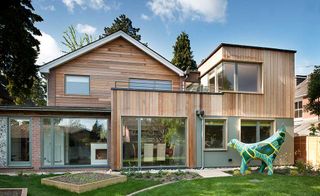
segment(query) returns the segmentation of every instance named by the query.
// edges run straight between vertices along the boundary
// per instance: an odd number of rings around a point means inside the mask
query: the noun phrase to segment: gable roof
[[[307,96],[308,88],[308,84],[309,80],[307,77],[305,80],[296,86],[295,93],[295,98],[299,98]]]
[[[162,56],[150,48],[141,43],[122,31],[118,31],[110,35],[97,40],[87,45],[76,50],[51,61],[47,63],[40,67],[40,72],[43,73],[49,73],[50,69],[51,69],[60,65],[76,58],[81,55],[86,53],[94,49],[114,40],[120,37],[124,38],[126,40],[146,53],[161,63],[180,76],[184,76],[184,72],[175,66]]]

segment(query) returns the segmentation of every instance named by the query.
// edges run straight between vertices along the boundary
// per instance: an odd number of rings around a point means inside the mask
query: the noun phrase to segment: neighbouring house
[[[80,168],[104,168],[109,167],[115,170],[129,167],[142,168],[175,168],[226,167],[239,166],[241,161],[238,153],[227,148],[227,143],[232,137],[248,143],[260,141],[270,136],[282,125],[287,127],[286,139],[275,164],[290,165],[294,163],[293,138],[294,96],[295,85],[294,74],[294,59],[295,51],[280,49],[221,43],[198,67],[198,71],[183,72],[153,50],[120,31],[98,40],[75,51],[58,58],[42,66],[40,70],[48,81],[48,106],[40,107],[0,106],[0,167],[8,169],[24,168],[36,170]]]
[[[309,136],[310,132],[309,129],[313,123],[316,127],[320,121],[318,116],[312,114],[304,109],[305,105],[308,104],[307,92],[308,90],[308,81],[309,81],[307,76],[296,76],[297,80],[296,90],[295,97],[295,109],[294,128],[294,132],[295,136],[294,139],[294,143],[295,161],[301,160],[308,163],[312,164],[314,166],[320,166],[320,135],[318,132],[317,136]]]

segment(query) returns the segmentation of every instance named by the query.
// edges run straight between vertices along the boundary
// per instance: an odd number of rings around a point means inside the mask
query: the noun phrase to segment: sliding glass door
[[[74,166],[97,165],[107,165],[107,119],[71,118],[42,118],[42,148],[43,146],[42,154],[43,166]]]
[[[31,164],[31,131],[30,127],[31,127],[30,119],[20,118],[10,118],[9,129],[9,165],[12,166],[30,166]]]
[[[176,118],[154,117],[141,118],[133,117],[122,117],[122,137],[123,147],[122,151],[123,155],[123,166],[128,167],[132,166],[137,167],[150,167],[185,166],[186,162],[186,131],[185,118]]]

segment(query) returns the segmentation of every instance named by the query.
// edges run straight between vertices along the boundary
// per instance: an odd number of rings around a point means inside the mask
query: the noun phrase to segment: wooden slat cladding
[[[199,110],[200,106],[200,99],[203,99],[204,107],[208,108],[214,115],[222,115],[221,100],[221,95],[210,95],[190,93],[156,92],[133,91],[121,90],[113,90],[112,121],[112,132],[111,132],[113,140],[111,144],[111,148],[113,155],[110,159],[115,158],[111,162],[111,166],[115,169],[119,169],[121,164],[121,144],[119,143],[121,140],[121,129],[121,116],[152,116],[175,117],[182,117],[187,118],[188,140],[188,144],[187,167],[194,167],[196,163],[196,120],[196,110]]]
[[[294,53],[279,51],[255,49],[241,48],[223,47],[223,60],[250,62],[254,61],[258,62],[262,62],[262,80],[263,90],[262,94],[236,93],[225,93],[222,97],[223,111],[223,115],[230,116],[244,116],[267,117],[275,117],[294,118],[294,90],[295,86],[294,79]]]
[[[130,43],[123,38],[119,38],[91,51],[50,71],[49,82],[48,104],[51,106],[79,106],[102,107],[106,107],[111,105],[111,88],[115,86],[115,81],[128,81],[129,78],[139,78],[165,80],[171,80],[174,89],[179,89],[181,79],[177,74]],[[65,74],[78,75],[90,75],[90,96],[73,96],[65,95],[64,90]]]

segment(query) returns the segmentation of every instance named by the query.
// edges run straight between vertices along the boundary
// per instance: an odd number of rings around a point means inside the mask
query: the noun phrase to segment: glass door
[[[31,144],[30,123],[30,119],[18,118],[10,118],[9,129],[9,165],[12,166],[30,166],[31,164]]]

